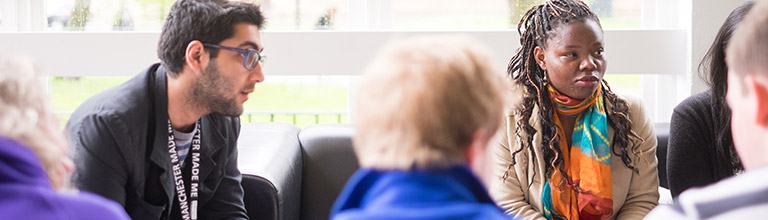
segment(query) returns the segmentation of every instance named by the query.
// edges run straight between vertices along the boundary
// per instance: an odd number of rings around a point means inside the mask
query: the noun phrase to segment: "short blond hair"
[[[388,170],[393,169],[405,170],[439,168],[467,162],[464,153],[473,140],[474,132],[484,129],[492,136],[498,129],[502,121],[506,103],[504,95],[510,84],[503,73],[492,66],[492,59],[487,48],[467,36],[421,36],[387,45],[367,67],[360,81],[355,104],[354,122],[357,132],[354,142],[356,153],[362,166]]]
[[[741,74],[757,72],[768,74],[768,1],[764,0],[756,3],[743,19],[734,32],[728,44],[726,55],[727,63],[730,70],[735,70],[736,73]]]
[[[28,59],[11,59],[0,57],[0,135],[18,142],[33,150],[42,163],[53,186],[58,189],[68,187],[68,178],[61,174],[62,170],[62,161],[67,159],[65,151],[66,143],[62,132],[58,127],[58,122],[53,113],[47,93],[37,67]]]

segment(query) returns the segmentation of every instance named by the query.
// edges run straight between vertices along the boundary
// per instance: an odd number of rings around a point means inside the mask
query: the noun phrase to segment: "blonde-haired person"
[[[47,95],[36,68],[27,60],[17,60],[0,57],[0,196],[0,219],[128,219],[127,215],[118,204],[92,194],[74,192],[70,186],[70,176],[73,170],[73,163],[67,156],[66,140],[58,127],[58,122],[52,112]]]
[[[510,90],[502,73],[494,70],[487,49],[469,37],[455,36],[422,36],[409,39],[386,46],[368,66],[360,82],[354,106],[356,112],[354,120],[357,134],[354,140],[354,147],[362,168],[355,173],[337,200],[332,212],[331,219],[508,219],[492,201],[482,183],[475,175],[470,167],[482,169],[488,144],[496,134],[506,108],[505,99]]]

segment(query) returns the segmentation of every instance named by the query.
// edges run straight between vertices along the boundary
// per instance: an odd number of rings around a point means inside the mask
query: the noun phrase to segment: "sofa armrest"
[[[279,200],[276,187],[268,180],[260,176],[248,174],[242,174],[242,185],[244,189],[244,195],[245,207],[247,211],[247,214],[251,220],[278,220],[278,210]]]
[[[304,161],[301,206],[301,219],[320,219],[325,220],[329,218],[331,209],[336,199],[341,192],[347,181],[359,167],[352,145],[352,139],[355,130],[349,125],[328,124],[326,125],[315,125],[304,128],[299,135]]]
[[[281,220],[295,220],[299,218],[299,209],[301,195],[302,169],[302,162],[301,149],[298,140],[299,128],[291,124],[281,123],[252,123],[242,125],[238,145],[239,154],[238,165],[244,179],[242,183],[245,190],[245,199],[246,208],[251,219],[271,219],[267,216],[255,215],[251,213],[266,213],[266,210],[253,210],[248,208],[275,208],[261,204],[271,199],[258,197],[259,195],[268,194],[269,189],[260,189],[249,184],[258,182],[249,180],[254,176],[260,177],[269,182],[277,193],[276,216]]]
[[[656,123],[654,127],[657,138],[658,143],[657,150],[656,155],[657,153],[658,165],[658,173],[660,186],[668,189],[669,187],[667,179],[667,171],[666,167],[667,161],[667,154],[669,134],[669,129],[670,123]]]

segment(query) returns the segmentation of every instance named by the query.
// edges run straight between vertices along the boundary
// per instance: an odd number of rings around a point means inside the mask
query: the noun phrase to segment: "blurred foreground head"
[[[47,89],[44,85],[38,69],[29,60],[11,59],[0,57],[0,136],[16,141],[32,149],[42,163],[50,181],[55,189],[64,189],[69,187],[69,177],[73,170],[73,163],[67,156],[67,148],[63,134],[58,127],[58,122],[53,113],[47,93]]]
[[[768,61],[768,12],[768,1],[764,0],[756,3],[744,18],[734,32],[727,47],[726,56],[728,67],[728,90],[726,99],[732,111],[731,126],[734,145],[746,170],[768,166],[768,138],[764,135],[768,133]]]
[[[483,150],[499,128],[508,103],[507,98],[512,96],[510,84],[502,68],[494,68],[488,48],[467,36],[420,36],[387,45],[367,67],[360,81],[354,106],[355,110],[354,121],[357,132],[355,139],[355,150],[362,166],[385,170],[397,169],[405,170],[441,168],[469,162],[472,153],[471,146],[482,145],[479,150]]]

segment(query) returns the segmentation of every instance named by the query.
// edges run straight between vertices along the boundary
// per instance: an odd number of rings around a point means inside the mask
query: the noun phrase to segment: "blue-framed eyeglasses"
[[[244,68],[248,70],[254,70],[260,61],[263,65],[265,58],[266,60],[266,55],[262,54],[258,51],[254,49],[245,49],[239,48],[229,47],[213,44],[203,43],[204,46],[209,47],[227,50],[238,52],[244,57],[243,64]]]

